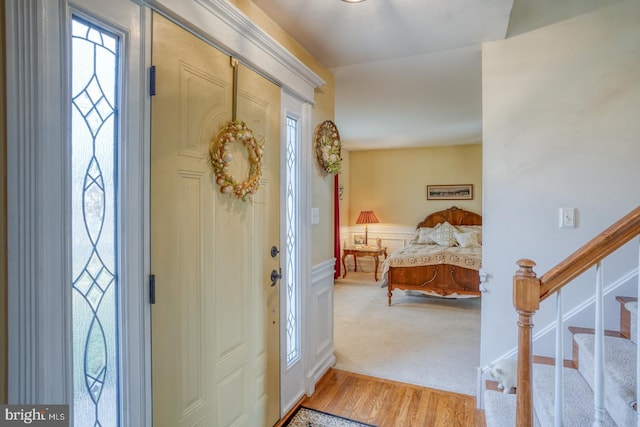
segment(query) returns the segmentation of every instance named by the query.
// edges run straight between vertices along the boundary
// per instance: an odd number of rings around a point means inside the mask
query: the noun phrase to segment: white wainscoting
[[[415,227],[374,225],[369,227],[368,240],[370,246],[376,246],[376,238],[380,238],[382,247],[387,247],[388,254],[408,246],[410,241],[415,236]],[[341,227],[340,231],[341,249],[354,246],[354,235],[364,235],[364,226],[360,225],[353,225],[355,226]],[[374,259],[371,257],[362,257],[358,259],[358,267],[361,271],[373,273],[374,265]],[[353,257],[349,256],[345,261],[346,263],[347,273],[354,271],[354,262]],[[382,259],[379,266],[380,272],[382,267]],[[344,275],[344,272],[341,265],[341,274]],[[339,260],[342,264],[342,253]]]
[[[335,264],[335,258],[331,259],[312,266],[310,289],[306,291],[307,296],[305,305],[307,318],[304,342],[307,357],[306,374],[306,395],[311,395],[315,389],[315,385],[326,371],[335,364],[334,346],[333,299]]]

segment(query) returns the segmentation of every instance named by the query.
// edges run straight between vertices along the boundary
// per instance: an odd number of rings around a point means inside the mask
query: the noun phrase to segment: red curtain
[[[334,256],[336,260],[335,266],[335,270],[334,279],[338,279],[341,275],[340,254],[340,230],[339,197],[339,177],[337,173],[334,176]]]

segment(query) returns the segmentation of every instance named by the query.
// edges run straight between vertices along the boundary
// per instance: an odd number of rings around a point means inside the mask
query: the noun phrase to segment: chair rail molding
[[[393,225],[389,226],[385,225],[376,225],[374,229],[369,231],[369,245],[375,245],[375,239],[380,237],[383,247],[387,247],[387,251],[388,255],[395,251],[406,247],[415,235],[415,227],[410,227]],[[349,226],[341,227],[340,232],[341,247],[354,246],[354,235],[364,235],[364,231],[362,225],[353,225]],[[370,257],[361,257],[356,261],[371,272],[374,265],[374,260]],[[350,257],[345,260],[347,263],[347,268],[352,269],[354,260]],[[382,267],[382,259],[379,266]]]

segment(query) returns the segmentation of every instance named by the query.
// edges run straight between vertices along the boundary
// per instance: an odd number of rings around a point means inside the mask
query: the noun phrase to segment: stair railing
[[[533,270],[535,262],[525,258],[516,262],[519,267],[513,278],[513,301],[518,317],[518,336],[516,414],[516,426],[521,427],[532,427],[534,418],[532,387],[532,369],[533,365],[532,342],[533,315],[539,308],[541,302],[555,293],[560,292],[563,287],[592,267],[596,266],[596,327],[595,360],[596,370],[595,383],[598,390],[594,391],[595,415],[595,425],[602,425],[604,414],[604,349],[602,260],[640,234],[640,205],[632,211],[538,278]],[[556,349],[556,396],[561,395],[563,390],[561,370],[563,363],[562,350]],[[562,425],[562,409],[556,406],[556,425]],[[561,294],[557,301],[560,320],[557,328],[562,330]],[[560,398],[556,398],[556,405],[561,404]],[[561,338],[556,337],[556,341],[562,343]]]

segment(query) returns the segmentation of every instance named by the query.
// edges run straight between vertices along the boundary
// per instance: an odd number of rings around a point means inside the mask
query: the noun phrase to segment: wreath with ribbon
[[[251,199],[252,195],[256,193],[259,187],[262,170],[263,152],[263,143],[256,140],[251,129],[247,127],[245,122],[237,120],[232,120],[220,129],[216,138],[210,145],[210,162],[216,177],[216,182],[220,187],[221,192],[227,194],[232,194],[244,201]],[[241,182],[229,173],[229,165],[234,158],[229,150],[229,145],[235,142],[240,142],[244,144],[248,151],[248,157],[250,165],[248,177],[245,181]]]
[[[330,120],[324,120],[316,129],[314,137],[316,146],[316,156],[323,175],[332,174],[339,174],[341,169],[341,142],[338,130],[335,124]]]

